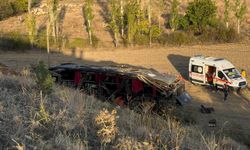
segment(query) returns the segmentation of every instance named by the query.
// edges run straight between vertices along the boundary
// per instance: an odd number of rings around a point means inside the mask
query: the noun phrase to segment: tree
[[[136,34],[137,30],[137,16],[136,12],[137,12],[139,7],[137,3],[138,2],[133,1],[132,2],[128,2],[126,6],[126,10],[127,32],[127,39],[129,44],[132,44],[132,42],[134,39],[134,35]]]
[[[155,1],[156,5],[157,11],[158,27],[160,30],[161,26],[161,22],[160,21],[161,15],[163,12],[165,8],[165,5],[164,0],[157,0]]]
[[[1,0],[0,3],[0,20],[4,19],[14,14],[15,10],[13,9],[12,5],[9,1],[5,0]]]
[[[217,8],[215,4],[212,0],[194,0],[193,2],[189,3],[185,17],[189,23],[193,28],[199,32],[202,32],[206,26],[209,26],[213,20],[214,20],[216,16],[216,12]]]
[[[32,13],[31,10],[32,0],[28,0],[28,14],[25,20],[28,31],[29,40],[32,48],[34,45],[37,32],[36,27],[36,21],[35,17]]]
[[[117,24],[117,19],[119,19],[118,16],[119,18],[118,13],[119,5],[116,4],[118,4],[117,0],[109,0],[109,4],[110,16],[109,27],[113,34],[115,47],[119,46],[118,45],[118,40],[119,28]]]
[[[230,1],[228,0],[224,0],[224,21],[226,24],[227,29],[229,26],[229,17],[230,5]]]
[[[152,44],[152,28],[151,30],[152,26],[152,20],[151,22],[152,17],[152,13],[151,6],[152,8],[151,4],[152,6],[151,0],[148,0],[148,9],[147,7],[148,11],[147,9],[148,15],[148,22],[149,28],[148,26],[149,30],[149,44],[150,48]]]
[[[58,33],[56,27],[57,29],[57,22],[58,10],[57,12],[58,8],[58,0],[47,0],[47,12],[48,18],[46,30],[47,47],[48,59],[48,67],[50,64],[50,37],[52,33],[52,36],[54,40],[55,44],[57,44]]]
[[[121,36],[124,37],[124,1],[122,0],[120,0],[120,17],[121,31]]]
[[[171,4],[170,20],[170,26],[172,30],[173,31],[174,31],[178,28],[179,24],[179,4],[178,0],[173,0]]]
[[[234,9],[235,13],[235,16],[237,20],[237,31],[239,35],[240,32],[240,26],[243,19],[247,11],[247,8],[245,0],[243,3],[241,0],[236,0],[235,3]]]
[[[90,45],[93,46],[93,40],[92,25],[92,21],[94,18],[92,7],[93,3],[93,0],[86,0],[86,1],[83,7],[83,12],[85,20],[85,24],[87,29],[89,40]]]

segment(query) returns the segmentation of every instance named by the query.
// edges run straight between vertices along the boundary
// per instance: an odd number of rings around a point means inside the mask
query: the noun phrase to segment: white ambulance
[[[189,67],[189,78],[191,82],[196,84],[207,85],[212,84],[210,85],[215,85],[219,88],[222,88],[224,84],[226,84],[230,87],[234,89],[239,89],[243,88],[247,86],[247,82],[245,78],[242,77],[239,71],[235,68],[233,64],[226,60],[222,58],[207,57],[201,56],[203,55],[199,55],[190,58]]]

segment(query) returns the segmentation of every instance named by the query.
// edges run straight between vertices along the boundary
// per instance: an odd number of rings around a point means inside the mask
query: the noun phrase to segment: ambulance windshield
[[[234,68],[230,68],[232,69],[226,69],[222,71],[230,78],[228,79],[233,79],[241,77],[241,76],[238,70]]]

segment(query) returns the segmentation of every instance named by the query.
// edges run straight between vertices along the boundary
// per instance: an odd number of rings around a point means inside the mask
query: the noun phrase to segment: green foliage
[[[75,38],[74,40],[70,41],[67,43],[67,47],[72,49],[73,48],[82,48],[87,45],[88,45],[88,40],[81,38]]]
[[[12,32],[10,33],[0,33],[0,49],[5,50],[9,50],[22,51],[26,50],[30,48],[30,43],[28,37],[26,36],[21,35],[19,32]]]
[[[178,45],[176,46],[184,45],[193,44],[197,42],[196,38],[192,35],[194,34],[189,34],[186,32],[181,32],[177,31],[175,32],[174,32],[170,34],[163,34],[158,38],[158,42],[161,44],[166,45],[166,44],[173,45]]]
[[[225,4],[224,8],[225,6],[224,11],[224,22],[227,23],[229,22],[229,17],[230,5],[230,1],[228,0],[224,0],[224,6]]]
[[[33,47],[35,43],[37,31],[36,26],[36,20],[34,15],[32,14],[28,14],[25,20],[27,28],[28,28],[28,33],[31,46]]]
[[[11,5],[8,1],[4,0],[1,0],[0,3],[0,20],[1,20],[10,16],[14,14],[14,11]]]
[[[179,24],[180,28],[184,30],[188,30],[190,27],[189,22],[186,16],[182,16],[181,18],[180,16]]]
[[[126,6],[125,8],[126,12],[125,10],[126,15],[127,31],[127,40],[129,44],[133,44],[132,43],[134,39],[134,37],[137,31],[137,23],[136,25],[137,14],[138,10],[140,10],[139,6],[136,1],[131,1],[133,2],[129,2]]]
[[[28,8],[27,5],[28,7],[28,0],[1,0],[0,3],[0,20],[4,19],[11,16],[19,13],[26,12]],[[33,0],[32,5],[33,6],[37,4],[41,0]]]
[[[180,21],[179,16],[179,4],[178,0],[172,0],[171,7],[170,17],[170,21],[169,24],[171,28],[173,31],[177,29],[178,29],[179,25],[179,19]]]
[[[94,35],[92,35],[92,46],[96,48],[97,47],[98,47],[100,41],[99,38]]]
[[[35,80],[37,84],[37,85],[39,88],[40,91],[41,89],[44,93],[48,93],[52,92],[52,88],[54,83],[53,79],[48,69],[47,69],[45,64],[41,61],[37,64],[32,66],[32,70],[34,71],[35,75]]]
[[[162,28],[160,28],[156,25],[152,25],[151,27],[152,41],[155,42],[157,41],[157,39],[163,32]]]
[[[110,19],[109,24],[108,26],[111,31],[112,31],[115,45],[116,47],[118,42],[119,27],[118,20],[121,19],[119,15],[119,8],[118,1],[116,0],[110,0],[108,1],[109,3]]]
[[[234,9],[235,11],[235,16],[238,20],[242,20],[247,11],[247,8],[245,0],[243,3],[242,0],[236,0],[235,3]]]
[[[93,44],[93,40],[92,38],[93,34],[92,27],[92,21],[94,18],[92,7],[93,3],[93,0],[86,0],[86,1],[83,7],[83,13],[84,15],[86,28],[89,36],[89,41],[91,46]]]
[[[28,1],[29,0],[15,0],[11,2],[11,4],[13,8],[13,9],[15,12],[16,13],[23,12],[27,11]]]
[[[43,49],[44,48],[45,49],[47,45],[46,38],[47,34],[46,36],[46,29],[45,29],[41,30],[41,31],[37,33],[36,44],[35,42],[36,47]]]
[[[224,26],[221,25],[216,28],[208,28],[204,30],[203,34],[198,37],[201,42],[204,43],[228,43],[237,42],[239,38],[235,29],[231,28],[227,28]]]
[[[145,45],[149,43],[149,39],[148,35],[140,34],[136,34],[134,38],[135,38],[134,41],[135,39],[135,44],[140,45]]]
[[[200,32],[204,31],[202,30],[211,24],[209,23],[214,19],[215,19],[216,14],[216,10],[217,8],[215,4],[212,0],[194,0],[194,2],[189,3],[188,7],[187,8],[186,16],[185,17],[189,23],[189,25],[193,27],[196,31]]]

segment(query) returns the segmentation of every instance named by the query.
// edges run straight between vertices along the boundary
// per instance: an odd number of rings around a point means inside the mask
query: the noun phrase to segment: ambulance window
[[[225,78],[224,74],[220,71],[218,72],[218,76],[220,79]]]
[[[199,73],[199,74],[203,74],[203,67],[202,66],[192,65],[192,72]]]

